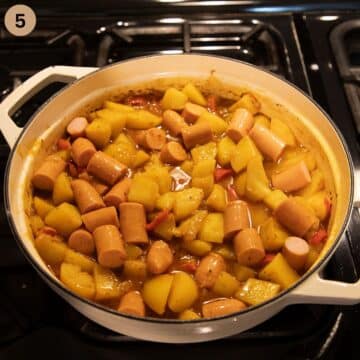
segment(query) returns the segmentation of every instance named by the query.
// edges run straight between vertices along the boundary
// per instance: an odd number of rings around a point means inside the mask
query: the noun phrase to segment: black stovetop
[[[148,15],[133,12],[128,2],[126,11],[115,14],[115,10],[84,15],[76,12],[66,15],[56,12],[39,10],[38,24],[35,32],[29,37],[15,39],[0,27],[0,100],[25,79],[44,67],[51,65],[101,66],[124,59],[145,54],[194,52],[224,55],[256,64],[274,72],[294,83],[312,96],[329,112],[344,135],[351,150],[355,165],[359,164],[358,138],[356,118],[351,112],[354,106],[348,102],[348,84],[357,87],[356,78],[344,77],[337,57],[332,32],[340,24],[358,18],[360,13],[348,12],[298,12],[308,9],[291,7],[277,10],[297,10],[297,13],[283,12],[271,13],[261,1],[257,7],[246,8],[247,12],[236,11],[235,5],[227,7],[201,7],[198,3],[192,12],[186,7],[157,8],[153,3]],[[316,305],[298,305],[289,307],[265,323],[240,335],[204,344],[176,345],[176,351],[172,351],[174,346],[148,343],[110,332],[87,320],[49,289],[26,261],[15,243],[7,223],[4,207],[0,205],[0,359],[20,359],[32,357],[59,359],[87,357],[91,359],[106,358],[139,358],[149,354],[159,357],[216,357],[252,359],[270,358],[285,359],[339,358],[346,348],[352,352],[349,358],[359,358],[360,353],[348,347],[355,341],[356,330],[360,330],[359,308]],[[354,211],[351,223],[339,247],[326,269],[326,277],[349,282],[355,281],[360,273],[359,213]],[[24,125],[35,110],[53,93],[62,87],[62,83],[56,83],[41,91],[14,113],[13,117],[19,125]],[[359,66],[360,42],[359,30],[343,37],[344,50],[349,56],[349,64],[352,70]],[[0,137],[0,172],[4,170],[9,151],[4,139]]]

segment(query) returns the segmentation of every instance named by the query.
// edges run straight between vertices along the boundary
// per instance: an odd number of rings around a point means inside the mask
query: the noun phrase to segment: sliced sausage
[[[93,143],[87,139],[86,138],[78,137],[72,144],[71,151],[72,157],[74,161],[79,167],[83,167],[86,168],[91,157],[96,153],[96,149]]]
[[[220,273],[226,269],[226,265],[224,260],[221,255],[215,253],[211,253],[205,257],[201,260],[199,265],[195,273],[195,279],[201,288],[211,288],[214,284]]]
[[[82,179],[76,179],[71,182],[71,185],[73,192],[76,204],[77,204],[82,214],[98,209],[105,207],[105,203],[103,201],[101,197],[94,187],[88,182]]]
[[[109,186],[101,182],[94,178],[91,180],[91,184],[94,188],[101,196],[105,194],[109,189]]]
[[[227,130],[227,134],[234,142],[238,142],[243,137],[248,134],[248,133],[254,124],[254,120],[253,116],[247,109],[243,108],[238,108],[235,112]]]
[[[251,266],[259,264],[265,256],[265,252],[263,244],[261,239],[257,231],[253,228],[248,228],[239,232],[234,238],[234,248],[237,260],[240,264],[247,266]]]
[[[173,261],[173,255],[171,250],[168,244],[161,240],[159,240],[152,243],[148,252],[146,260],[147,262],[147,267],[149,271],[154,274],[160,274],[165,272],[169,268]]]
[[[303,237],[306,233],[317,221],[317,219],[314,215],[311,210],[293,198],[288,198],[281,203],[276,209],[274,213],[275,216],[278,221],[295,235],[301,237]]]
[[[199,118],[201,114],[207,111],[205,108],[199,105],[191,103],[192,102],[187,102],[185,105],[181,115],[184,117],[187,122],[191,123],[195,123],[198,118]]]
[[[56,179],[64,170],[66,166],[66,162],[59,157],[54,155],[49,155],[51,156],[46,157],[42,164],[34,173],[32,180],[32,184],[37,188],[43,190],[52,191]]]
[[[123,240],[119,231],[117,227],[113,225],[103,225],[96,228],[93,233],[94,238],[97,252],[97,256],[99,264],[105,267],[110,268],[116,268],[121,266],[124,262],[126,258],[126,252]]]
[[[101,151],[97,151],[91,158],[87,166],[87,171],[91,174],[97,177],[101,180],[110,185],[112,185],[118,181],[121,177],[125,175],[127,168],[126,166],[110,156]]]
[[[68,240],[68,244],[70,248],[74,249],[76,251],[86,255],[92,255],[95,249],[95,243],[93,237],[91,233],[83,229],[78,229],[73,232],[70,236]]]
[[[116,208],[112,206],[113,207],[107,207],[86,213],[86,214],[82,215],[82,219],[86,228],[91,232],[98,227],[104,225],[113,225],[119,228],[119,222],[117,213]]]
[[[163,120],[162,125],[166,127],[169,131],[171,135],[176,136],[180,134],[183,129],[188,127],[187,123],[185,121],[182,116],[181,116],[176,112],[172,110],[165,110],[163,114]]]
[[[298,237],[288,237],[286,240],[282,250],[283,255],[291,267],[297,271],[301,270],[304,266],[307,260],[308,255],[310,250],[308,243],[303,239]]]
[[[172,141],[166,144],[162,149],[160,153],[160,159],[163,163],[167,163],[173,165],[177,165],[186,160],[187,156],[187,154],[183,147],[179,143]]]
[[[311,181],[311,176],[307,167],[304,161],[302,161],[292,166],[286,170],[280,173],[272,175],[272,185],[277,188],[285,192],[289,192],[298,190],[309,184]]]
[[[206,143],[212,140],[213,137],[210,125],[206,122],[201,122],[189,127],[182,129],[181,133],[186,148],[189,149],[193,148],[196,145],[201,145]]]
[[[257,123],[253,127],[249,133],[250,136],[262,153],[264,154],[274,161],[276,161],[280,156],[285,148],[286,144],[278,137],[267,128]]]
[[[138,291],[132,291],[127,293],[121,298],[121,300],[118,309],[118,311],[124,313],[132,315],[144,317],[145,315],[145,307],[144,302],[141,295]]]
[[[146,216],[144,206],[141,204],[133,202],[124,202],[119,205],[120,215],[120,228],[126,242],[128,243],[141,244],[145,244],[149,241],[145,226],[146,226]]]
[[[120,203],[128,201],[127,200],[127,195],[129,191],[131,184],[132,180],[129,178],[125,178],[113,186],[109,192],[105,195],[103,199],[106,205],[109,206],[113,206],[118,207]]]
[[[86,118],[84,117],[76,117],[69,123],[67,127],[67,131],[71,137],[75,138],[80,137],[85,135],[85,130],[88,125],[88,122]]]
[[[165,145],[166,141],[166,136],[165,131],[159,128],[149,128],[151,129],[143,130],[137,130],[131,131],[131,135],[134,141],[139,145],[149,150],[161,150],[161,148]]]
[[[251,217],[250,212],[248,206],[246,202],[241,200],[236,200],[228,203],[225,209],[224,214],[224,237],[229,238],[233,237],[236,233],[242,230],[251,226]]]
[[[238,312],[246,308],[246,305],[242,302],[236,299],[220,299],[216,300],[213,300],[202,305],[202,311],[203,317],[208,318],[223,316],[229,314],[233,313]]]

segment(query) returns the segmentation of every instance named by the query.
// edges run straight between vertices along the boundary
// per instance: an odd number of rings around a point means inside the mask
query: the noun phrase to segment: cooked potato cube
[[[204,221],[200,230],[200,240],[217,243],[223,243],[224,233],[223,214],[219,213],[211,213],[206,216],[206,217]]]
[[[147,275],[147,271],[146,264],[144,261],[140,260],[126,260],[124,263],[123,271],[123,275],[127,278],[135,279],[139,280],[143,280],[145,279]]]
[[[266,116],[263,114],[258,114],[254,116],[254,120],[255,124],[258,124],[263,126],[269,129],[270,129],[270,119]]]
[[[217,150],[217,160],[221,166],[225,166],[229,164],[232,156],[233,154],[236,150],[236,144],[227,136],[223,137],[218,143]]]
[[[114,102],[110,101],[105,101],[104,106],[108,109],[120,112],[128,113],[129,112],[133,112],[136,110],[130,106]]]
[[[187,96],[190,101],[194,103],[202,106],[206,106],[207,103],[206,100],[202,94],[192,83],[189,83],[185,85],[185,86],[182,90],[183,93]]]
[[[194,164],[195,163],[191,160],[186,160],[182,163],[181,163],[180,167],[183,171],[189,175],[193,174],[192,173],[193,168]]]
[[[248,204],[251,216],[252,226],[252,227],[256,228],[261,225],[267,220],[268,220],[270,216],[270,212],[268,208],[262,203],[257,203],[259,204]]]
[[[130,112],[127,114],[126,123],[126,127],[131,129],[135,129],[139,130],[152,128],[160,125],[162,121],[162,118],[148,111],[144,110],[136,110],[138,111]]]
[[[146,175],[152,178],[158,184],[159,188],[159,193],[162,194],[166,193],[170,191],[171,191],[172,179],[167,167],[163,166],[161,166],[153,165],[146,168],[145,175]]]
[[[71,249],[67,249],[65,255],[64,262],[75,265],[80,266],[81,270],[89,273],[92,274],[96,263],[93,259],[87,256],[75,251]]]
[[[286,238],[290,236],[290,234],[272,217],[260,226],[260,234],[265,250],[270,251],[276,251],[281,250],[285,242]]]
[[[36,215],[33,215],[29,217],[30,226],[34,236],[36,236],[37,232],[42,228],[44,227],[44,223],[40,216]]]
[[[155,235],[156,235],[162,239],[169,241],[171,240],[174,234],[174,231],[176,227],[175,219],[174,214],[170,213],[167,218],[167,219],[157,226],[155,228],[153,231]]]
[[[127,117],[126,113],[121,112],[108,109],[102,109],[96,112],[96,113],[98,117],[102,119],[110,125],[111,129],[111,138],[114,139],[121,133],[124,128],[126,124],[126,119]]]
[[[190,188],[177,192],[173,210],[174,211],[175,219],[178,220],[184,219],[194,213],[198,208],[204,196],[204,190],[197,188]]]
[[[192,241],[184,242],[182,246],[182,247],[188,251],[193,255],[198,256],[203,256],[210,252],[212,248],[212,244],[211,243],[200,240],[194,240]]]
[[[321,221],[325,220],[329,214],[331,207],[331,203],[328,195],[325,191],[321,191],[316,193],[308,198],[307,197],[307,202],[313,210],[315,214],[320,220]]]
[[[150,177],[143,174],[138,174],[136,177],[135,175],[131,184],[128,195],[128,202],[137,202],[144,205],[147,211],[151,211],[154,209],[155,203],[159,195],[159,187],[157,183]]]
[[[256,146],[250,138],[249,136],[244,136],[239,142],[236,146],[235,151],[233,152],[230,160],[231,166],[236,173],[240,172],[247,167],[249,160],[255,157],[262,157],[259,151]]]
[[[95,285],[93,277],[87,272],[82,272],[80,266],[72,264],[63,263],[60,268],[60,280],[72,291],[76,294],[91,300],[94,299],[95,293]]]
[[[236,256],[232,247],[233,246],[227,245],[229,244],[225,244],[223,245],[219,245],[212,251],[220,255],[225,259],[228,260],[236,260]]]
[[[171,210],[173,207],[175,202],[176,194],[175,192],[168,192],[159,196],[159,197],[156,201],[155,207],[160,210],[164,210],[166,209]]]
[[[203,160],[215,159],[217,152],[217,147],[215,142],[209,142],[209,143],[202,145],[198,145],[191,150],[191,154],[193,159],[195,163],[197,163]]]
[[[240,285],[239,281],[233,276],[228,273],[229,272],[222,271],[217,278],[212,288],[212,292],[213,290],[217,295],[225,297],[231,297],[239,287]]]
[[[236,177],[234,180],[234,188],[238,196],[241,197],[245,196],[246,189],[246,185],[247,175],[246,171],[245,171],[236,176]]]
[[[164,314],[169,295],[172,285],[174,276],[169,274],[162,274],[154,277],[146,281],[143,286],[142,294],[145,304],[151,308],[155,312],[159,315]]]
[[[126,143],[113,143],[108,145],[104,150],[105,153],[122,163],[129,167],[133,167],[135,163],[136,155],[137,153],[134,147]]]
[[[201,228],[202,224],[208,213],[204,210],[199,210],[194,212],[196,213],[191,217],[183,221],[182,221],[177,230],[177,232],[176,236],[178,237],[182,237],[185,243],[190,242],[191,242],[195,240]]]
[[[261,157],[255,157],[250,159],[247,165],[246,188],[245,193],[248,198],[253,201],[261,201],[267,195],[271,192],[269,185],[269,179],[268,181],[263,165]]]
[[[129,283],[125,282],[121,283],[115,274],[111,270],[104,268],[97,264],[94,268],[94,276],[96,291],[95,300],[100,301],[104,301],[118,299],[126,292],[130,290]]]
[[[171,288],[168,300],[168,305],[171,310],[176,313],[181,312],[191,307],[198,297],[198,288],[196,283],[194,279],[188,274],[184,272],[178,272],[174,274]]]
[[[45,223],[49,226],[54,228],[60,234],[66,237],[70,235],[74,231],[81,226],[82,222],[81,216],[78,210],[75,206],[68,203],[63,203],[49,212],[45,218]]]
[[[270,130],[282,140],[289,146],[295,146],[296,144],[296,140],[290,128],[281,120],[277,118],[271,118]]]
[[[191,182],[191,186],[195,188],[198,188],[203,190],[204,194],[205,197],[209,196],[213,189],[214,185],[214,179],[213,175],[206,175],[208,176],[197,177],[193,177]]]
[[[280,285],[282,289],[286,289],[295,283],[300,277],[296,272],[286,261],[282,254],[278,253],[271,262],[266,265],[259,273],[259,278],[263,280],[267,280]]]
[[[62,172],[56,179],[54,185],[53,192],[52,197],[53,195],[53,204],[58,205],[64,202],[72,202],[74,198],[73,192],[71,187],[70,180],[69,176],[64,172]]]
[[[57,156],[67,162],[68,161],[71,159],[71,153],[70,149],[66,149],[68,150],[61,150],[54,153],[54,156]]]
[[[193,311],[188,309],[180,313],[178,317],[179,320],[193,320],[200,319],[200,316],[196,313]]]
[[[38,215],[44,220],[46,216],[50,211],[54,209],[53,203],[52,205],[51,202],[45,199],[35,196],[33,201],[35,210]]]
[[[89,140],[94,143],[94,144],[98,149],[102,149],[109,143],[111,136],[111,129],[110,125],[106,122],[100,119],[96,119],[88,125],[85,130],[86,135]]]
[[[128,244],[128,242],[125,246],[127,255],[127,259],[132,260],[134,260],[141,256],[143,254],[143,250],[138,246],[133,244]]]
[[[246,93],[234,104],[230,107],[229,111],[234,111],[238,108],[244,108],[246,109],[254,115],[255,114],[260,111],[261,105],[257,99],[256,100],[255,96],[250,93]]]
[[[219,212],[223,212],[225,210],[227,202],[226,192],[224,188],[220,185],[218,184],[214,184],[213,187],[212,191],[206,201],[206,205],[212,209]]]
[[[275,210],[282,202],[288,198],[287,195],[280,190],[278,189],[272,191],[265,196],[263,200],[264,202],[270,209]]]
[[[196,123],[198,123],[205,122],[209,124],[214,135],[219,135],[223,134],[226,130],[228,125],[222,118],[215,114],[209,112],[205,112],[201,114]]]
[[[161,101],[161,105],[163,109],[168,110],[166,109],[177,110],[182,110],[188,100],[188,96],[183,92],[180,91],[175,88],[171,87],[166,90],[164,95]]]
[[[39,254],[46,264],[53,265],[59,265],[64,260],[66,251],[67,251],[67,246],[62,240],[59,236],[52,236],[45,233],[40,233],[35,240],[35,246]]]
[[[236,292],[235,297],[240,300],[246,303],[251,305],[255,305],[261,303],[270,299],[278,294],[280,290],[280,285],[270,282],[251,278],[246,281],[246,283]]]
[[[202,177],[210,175],[213,175],[213,173],[215,169],[216,162],[215,159],[209,159],[205,160],[202,160],[196,163],[195,164],[193,168],[192,175],[192,177]]]
[[[146,151],[140,150],[136,152],[135,158],[133,163],[133,167],[136,168],[143,166],[150,158],[150,156],[145,152]]]
[[[243,282],[249,279],[250,278],[255,278],[256,276],[256,271],[249,267],[244,266],[234,262],[233,269],[234,274],[238,281]]]

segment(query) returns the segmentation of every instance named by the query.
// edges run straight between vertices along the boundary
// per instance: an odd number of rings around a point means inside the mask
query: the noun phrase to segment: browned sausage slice
[[[132,315],[144,317],[145,315],[145,307],[141,294],[137,291],[131,291],[124,295],[121,299],[118,309],[118,311],[124,313]]]
[[[97,227],[104,225],[113,225],[119,228],[119,222],[117,212],[115,207],[107,207],[100,209],[86,213],[86,214],[82,215],[82,219],[86,228],[92,233]]]
[[[145,131],[145,135],[144,140],[143,147],[150,150],[161,150],[164,145],[165,145],[166,141],[166,136],[165,131],[159,128],[152,128]]]
[[[225,209],[224,214],[224,237],[229,238],[233,237],[237,232],[246,228],[249,228],[251,224],[251,217],[250,212],[248,206],[246,202],[241,200],[236,200],[228,203]]]
[[[88,122],[86,118],[84,117],[76,117],[69,123],[67,127],[67,131],[71,137],[75,138],[77,137],[84,136],[85,134],[85,130],[88,125]]]
[[[276,209],[274,213],[275,216],[278,221],[295,235],[301,237],[303,237],[306,233],[317,221],[317,219],[310,209],[305,206],[292,197],[283,201]]]
[[[129,178],[124,178],[123,180],[113,186],[111,190],[105,195],[103,199],[106,205],[109,206],[113,206],[118,207],[120,203],[128,201],[127,200],[127,195],[129,191],[132,180]]]
[[[118,181],[121,177],[125,175],[127,168],[126,166],[110,156],[101,151],[97,151],[91,158],[89,162],[87,167],[87,171],[91,174],[97,177],[101,180],[110,185],[112,185]]]
[[[49,155],[51,156],[46,157],[42,164],[34,173],[32,180],[32,184],[37,188],[43,190],[52,191],[56,179],[65,168],[67,163],[59,157],[54,155]]]
[[[147,267],[149,271],[154,274],[160,274],[165,272],[173,262],[173,255],[171,250],[168,244],[161,240],[159,240],[152,243],[148,252],[146,260],[147,260]]]
[[[205,108],[199,105],[191,103],[192,102],[187,102],[182,112],[182,116],[184,117],[187,122],[191,123],[195,123],[198,118],[199,118],[201,114],[207,111]]]
[[[196,145],[201,145],[206,143],[212,140],[213,137],[210,125],[206,122],[201,122],[186,128],[182,129],[181,133],[186,149],[190,149]]]
[[[253,116],[247,109],[243,108],[238,108],[235,112],[227,130],[227,134],[233,141],[238,142],[243,137],[248,134],[248,133],[254,124]]]
[[[149,241],[145,226],[146,226],[146,218],[144,206],[141,204],[133,202],[124,202],[119,205],[120,215],[120,228],[125,240],[127,243],[144,244],[148,243]]]
[[[265,252],[262,241],[257,231],[253,228],[248,228],[241,231],[235,236],[234,241],[234,248],[237,260],[240,264],[247,266],[251,266],[259,264],[265,256]]]
[[[201,260],[199,265],[195,273],[195,279],[199,285],[200,288],[211,288],[214,284],[220,273],[226,269],[226,265],[224,259],[219,254],[211,253],[205,257]]]
[[[304,161],[299,162],[299,163],[292,166],[286,170],[278,174],[272,175],[272,184],[274,187],[286,192],[289,192],[298,190],[309,184],[311,181],[311,177],[307,167]]]
[[[217,300],[212,300],[202,305],[202,313],[205,318],[209,318],[222,316],[241,311],[246,308],[246,305],[242,302],[236,299],[215,299]]]
[[[70,236],[68,240],[68,244],[70,248],[74,249],[76,251],[86,255],[92,255],[95,249],[95,245],[94,240],[92,234],[87,231],[83,229],[78,229],[73,232]]]
[[[172,165],[177,165],[184,161],[187,157],[186,151],[184,149],[179,143],[172,141],[166,144],[162,149],[160,153],[160,160],[164,163],[168,163]]]
[[[282,252],[287,261],[290,265],[293,268],[297,271],[301,270],[304,266],[306,262],[310,249],[308,243],[304,239],[297,237],[288,237],[286,240],[282,250]]]
[[[178,136],[184,128],[188,127],[188,126],[182,116],[181,116],[176,112],[172,110],[165,110],[163,114],[163,120],[162,124],[169,130],[170,134],[174,136]]]
[[[96,228],[93,233],[94,238],[97,251],[98,259],[99,264],[105,267],[110,268],[116,268],[121,266],[124,262],[126,258],[126,252],[122,238],[120,233],[117,227],[113,225],[103,225]]]
[[[278,137],[267,128],[259,124],[255,124],[249,133],[250,136],[262,153],[264,154],[274,161],[276,161],[280,156],[285,148],[286,144]]]
[[[74,161],[78,166],[82,167],[86,167],[91,157],[96,153],[96,149],[92,142],[85,138],[79,137],[72,144],[71,151],[72,157]]]
[[[84,180],[80,179],[76,179],[71,182],[71,185],[73,192],[76,204],[77,204],[82,214],[98,209],[105,207],[105,205],[101,197],[94,187],[88,182]]]

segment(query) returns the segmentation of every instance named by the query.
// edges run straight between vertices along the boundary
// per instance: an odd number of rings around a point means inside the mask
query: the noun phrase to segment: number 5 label
[[[14,36],[25,36],[31,33],[34,29],[36,25],[36,16],[33,10],[29,7],[25,5],[14,5],[8,9],[5,15],[4,21],[6,29]]]

